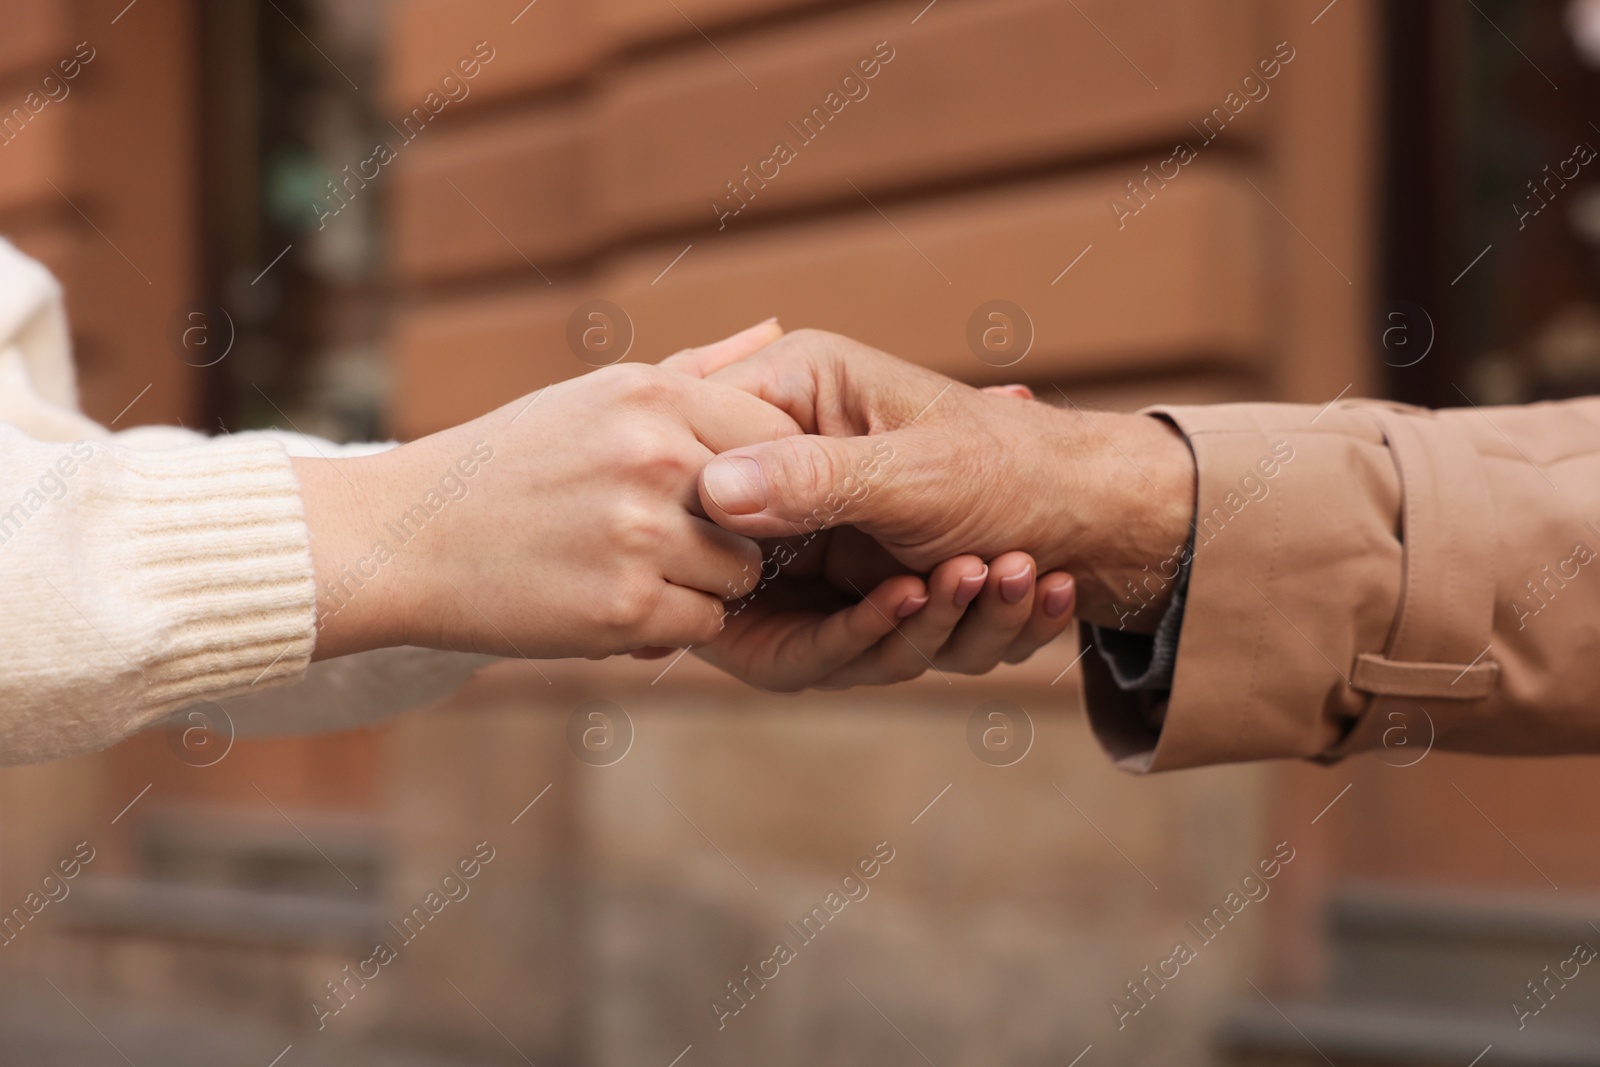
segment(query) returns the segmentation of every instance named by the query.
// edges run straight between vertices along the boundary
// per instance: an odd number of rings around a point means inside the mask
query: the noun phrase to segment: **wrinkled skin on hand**
[[[701,499],[709,516],[730,530],[758,538],[778,536],[828,502],[871,455],[887,443],[893,456],[862,498],[851,502],[840,518],[866,532],[896,559],[916,572],[966,552],[987,558],[1011,549],[1029,553],[1043,569],[1067,568],[1075,579],[1081,616],[1115,626],[1124,591],[1142,571],[1186,543],[1193,509],[1194,463],[1187,444],[1166,422],[1145,416],[1063,410],[1008,391],[980,391],[836,335],[804,330],[785,336],[749,358],[709,368],[707,379],[752,393],[788,413],[809,435],[731,449],[711,462],[702,476]],[[1153,627],[1161,612],[1142,612],[1138,624]]]
[[[853,509],[873,491],[894,455],[887,449],[865,459],[822,510],[783,525],[776,535],[762,539],[763,562],[752,593],[730,603],[721,635],[697,654],[760,687],[778,690],[900,682],[929,671],[983,674],[1001,662],[1021,662],[1070,626],[1074,588],[1070,576],[1056,572],[1040,578],[1036,562],[1025,552],[1000,550],[985,557],[964,552],[914,568],[847,522]],[[673,356],[662,365],[698,378],[747,356],[724,344]]]

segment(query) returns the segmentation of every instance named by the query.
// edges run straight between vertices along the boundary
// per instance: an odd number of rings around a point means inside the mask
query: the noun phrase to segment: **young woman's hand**
[[[623,364],[554,385],[465,424],[371,457],[296,461],[312,535],[319,617],[318,658],[387,645],[408,644],[534,658],[607,655],[653,645],[705,645],[721,633],[724,597],[746,593],[760,569],[761,553],[755,542],[720,529],[703,517],[696,488],[699,472],[716,452],[797,432],[792,419],[748,393],[641,364]],[[776,336],[776,327],[766,324],[715,347],[756,348]]]

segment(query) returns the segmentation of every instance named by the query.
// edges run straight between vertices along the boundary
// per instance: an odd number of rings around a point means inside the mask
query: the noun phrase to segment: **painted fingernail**
[[[756,513],[766,508],[766,497],[760,464],[748,457],[716,457],[708,463],[703,473],[705,489],[712,502],[728,514],[741,515]]]
[[[896,611],[897,618],[902,619],[907,618],[923,608],[928,602],[929,598],[925,595],[919,595],[905,600]]]
[[[976,598],[984,586],[988,573],[987,566],[981,574],[961,578],[954,594],[954,602],[956,606],[964,608]]]
[[[999,587],[1002,598],[1006,603],[1013,604],[1019,603],[1027,594],[1032,585],[1033,579],[1032,567],[1029,567],[1020,573],[1000,578]]]
[[[1071,582],[1050,588],[1044,595],[1043,606],[1046,616],[1052,618],[1059,618],[1070,610],[1074,601],[1074,587]]]

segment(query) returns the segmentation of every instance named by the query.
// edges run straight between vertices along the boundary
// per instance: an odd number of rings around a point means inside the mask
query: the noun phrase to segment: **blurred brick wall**
[[[408,1],[396,5],[388,106],[398,120],[426,101],[481,41],[495,55],[391,163],[392,266],[402,297],[393,340],[398,376],[392,422],[405,437],[432,431],[614,357],[570,342],[573,313],[592,299],[615,305],[604,325],[633,340],[628,359],[651,360],[777,314],[787,326],[835,329],[971,382],[1028,381],[1047,397],[1128,407],[1153,400],[1291,399],[1318,402],[1371,389],[1365,328],[1372,261],[1374,6],[1220,0],[807,3],[794,0]],[[559,664],[494,670],[439,715],[405,720],[394,739],[393,804],[406,892],[419,893],[477,831],[506,844],[449,938],[431,942],[387,1002],[351,1019],[504,1052],[483,1012],[535,1061],[671,1063],[772,1063],[1069,1063],[1092,1043],[1096,1063],[1206,1063],[1206,1034],[1262,962],[1284,891],[1120,1032],[1108,1005],[1271,849],[1272,771],[1227,767],[1144,782],[1114,771],[1088,737],[1065,642],[1025,666],[977,680],[929,678],[892,691],[772,699],[741,688],[686,659],[657,681],[663,663]],[[896,848],[896,861],[723,1030],[709,1004],[881,840]],[[1130,190],[1269,59],[1290,51],[1268,86],[1133,216]],[[968,716],[994,698],[1027,709],[1038,735],[1018,765],[988,767],[966,745]],[[634,746],[615,766],[587,766],[570,752],[565,732],[575,708],[592,699],[613,701],[633,722]],[[999,298],[1024,309],[1028,354],[973,348],[968,326],[981,305]],[[811,142],[794,128],[884,42],[894,53]],[[777,141],[794,151],[772,177]]]
[[[499,850],[464,902],[337,1023],[344,1030],[505,1057],[507,1037],[539,1063],[654,1063],[795,1062],[1069,1063],[1092,1043],[1094,1063],[1205,1062],[1205,1037],[1246,978],[1308,988],[1320,968],[1322,893],[1333,880],[1364,876],[1511,888],[1600,886],[1592,833],[1569,814],[1594,807],[1587,763],[1466,760],[1399,749],[1342,767],[1219,768],[1143,781],[1113,771],[1088,737],[1066,642],[1026,666],[979,680],[929,678],[892,691],[769,699],[696,664],[553,664],[496,668],[441,712],[353,738],[244,744],[217,770],[184,764],[157,733],[103,755],[0,775],[0,890],[12,905],[81,837],[105,846],[94,873],[132,873],[126,802],[260,806],[256,782],[291,809],[345,809],[387,828],[394,868],[382,906],[398,918],[482,839]],[[399,126],[421,106],[430,118],[383,169],[393,279],[401,298],[390,345],[399,381],[390,421],[406,437],[431,431],[610,358],[570,343],[573,312],[605,298],[633,359],[651,359],[766,318],[838,330],[975,383],[1020,380],[1089,405],[1272,397],[1317,403],[1370,390],[1377,4],[1250,0],[948,0],[849,4],[775,0],[395,0],[385,109]],[[0,1],[0,122],[84,43],[95,57],[0,149],[0,230],[51,265],[67,285],[87,410],[118,425],[189,420],[201,411],[192,371],[169,349],[169,316],[197,290],[198,172],[193,10],[185,0]],[[1107,1004],[1284,839],[1300,850],[1271,898],[1122,1031]],[[896,849],[895,862],[722,1031],[708,1004],[880,840]],[[1028,710],[1037,736],[1016,766],[987,766],[967,747],[968,716],[992,699]],[[580,762],[567,739],[572,712],[593,699],[613,701],[633,722],[633,748],[613,766]],[[164,950],[103,981],[187,1012],[213,982],[206,972],[154,977]],[[973,313],[996,298],[1021,307],[1028,354],[973,348]],[[1220,106],[1227,126],[1169,181],[1146,178]],[[855,95],[809,144],[792,126],[847,89]],[[321,976],[340,957],[330,949],[284,969],[287,988]],[[6,952],[50,964],[67,959],[42,931]],[[795,150],[774,176],[730,194],[782,141]],[[842,84],[882,43],[894,53],[859,90]],[[1243,82],[1291,49],[1257,100]],[[444,81],[473,59],[466,98]]]
[[[408,300],[396,334],[401,377],[394,418],[404,434],[422,433],[584,368],[566,341],[568,318],[586,299],[607,298],[625,310],[635,331],[632,358],[652,358],[778,313],[787,325],[834,328],[973,381],[1137,383],[1148,396],[1181,379],[1191,395],[1325,399],[1366,379],[1361,323],[1367,294],[1372,69],[1366,10],[1312,27],[1307,18],[1252,1],[1065,5],[1044,0],[836,5],[777,3],[654,5],[538,3],[511,25],[498,2],[420,3],[398,6],[389,102],[397,116],[419,106],[480,40],[496,54],[430,129],[397,149],[393,263]],[[969,317],[997,296],[1021,305],[1033,322],[1033,351],[1015,368],[975,356],[966,340]],[[1244,108],[1171,182],[1144,180],[1224,101],[1266,60],[1278,68],[1264,98]],[[894,54],[809,143],[798,126],[882,43]],[[1148,209],[1120,220],[1108,206],[1136,180],[1147,193]],[[779,141],[796,157],[767,176]],[[1295,57],[1277,67],[1278,41]]]
[[[51,267],[66,288],[82,405],[93,418],[119,426],[193,421],[198,410],[195,372],[174,356],[167,343],[168,316],[192,294],[195,281],[195,159],[193,138],[194,74],[188,43],[193,21],[186,2],[151,4],[140,20],[116,18],[126,4],[91,0],[52,3],[0,0],[0,234]],[[91,840],[103,858],[117,830],[108,821],[133,793],[122,796],[111,756],[97,756],[36,767],[10,768],[0,778],[0,888],[11,909],[80,840]],[[46,953],[48,942],[35,935],[6,954],[14,962],[28,952]]]
[[[0,4],[0,120],[11,120],[0,142],[0,232],[52,268],[65,285],[77,354],[82,402],[91,416],[120,426],[193,420],[198,413],[196,372],[172,354],[167,339],[168,317],[195,292],[198,173],[194,132],[197,83],[191,45],[192,13],[186,2],[163,0],[135,18],[117,18],[127,0],[74,0],[55,3],[7,0]]]

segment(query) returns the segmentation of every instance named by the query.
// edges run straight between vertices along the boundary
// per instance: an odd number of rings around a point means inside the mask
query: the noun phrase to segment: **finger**
[[[777,340],[784,334],[775,317],[709,345],[686,349],[664,359],[658,365],[663,368],[697,378],[707,377],[728,366],[745,359]]]
[[[731,533],[704,519],[684,515],[672,521],[667,542],[670,547],[663,561],[663,575],[671,583],[715,596],[723,601],[746,596],[759,580],[763,562],[761,549],[753,540]]]
[[[663,402],[686,422],[699,441],[715,453],[794,435],[799,432],[799,425],[781,410],[750,394],[729,386],[681,375],[669,375],[654,383]]]
[[[1013,397],[1018,399],[1029,400],[1035,399],[1035,395],[1029,386],[1021,384],[1008,384],[982,388],[982,392],[1000,396]]]
[[[656,660],[672,654],[679,650],[674,648],[661,646],[650,646],[633,650],[629,655],[633,658],[640,660]]]
[[[651,614],[640,626],[624,635],[622,645],[626,648],[668,647],[682,649],[710,644],[722,630],[725,614],[724,602],[718,597],[668,582],[661,582],[661,593]]]
[[[916,420],[947,388],[967,389],[944,376],[896,358],[845,337],[812,329],[800,329],[784,335],[752,358],[730,364],[714,376],[715,380],[757,395],[790,413],[807,431],[837,436],[865,432],[870,427],[894,428]]]
[[[893,634],[897,620],[927,604],[927,587],[919,577],[902,574],[879,584],[863,600],[826,616],[789,629],[769,652],[763,653],[764,666],[755,682],[787,692],[815,685],[866,656]],[[839,685],[859,684],[845,681]]]
[[[831,685],[884,685],[915,678],[935,667],[935,659],[967,612],[962,596],[974,578],[981,583],[985,568],[982,560],[975,556],[963,556],[944,562],[927,578],[927,598],[919,608],[914,600],[901,607],[904,616],[896,621],[893,633],[887,636],[870,652],[844,667],[827,681]]]
[[[874,437],[837,438],[813,436],[792,436],[721,455],[709,462],[700,475],[700,499],[707,515],[724,527],[752,537],[781,537],[847,523],[869,529],[873,518],[891,508],[897,480],[882,476],[896,457],[895,434]]]
[[[838,376],[835,356],[828,347],[809,343],[814,331],[800,330],[781,338],[753,357],[729,363],[709,377],[715,381],[754,395],[781,408],[793,417],[809,432],[822,432],[817,424],[818,397]]]
[[[1075,605],[1075,584],[1071,575],[1060,571],[1049,573],[1039,580],[1036,589],[1033,612],[1020,634],[1014,639],[1004,658],[1007,663],[1021,663],[1039,649],[1052,642],[1072,625]]]
[[[951,639],[942,649],[936,660],[940,669],[967,674],[984,674],[999,664],[1033,613],[1036,566],[1031,556],[1022,552],[1010,552],[997,557],[990,565],[987,580]]]

